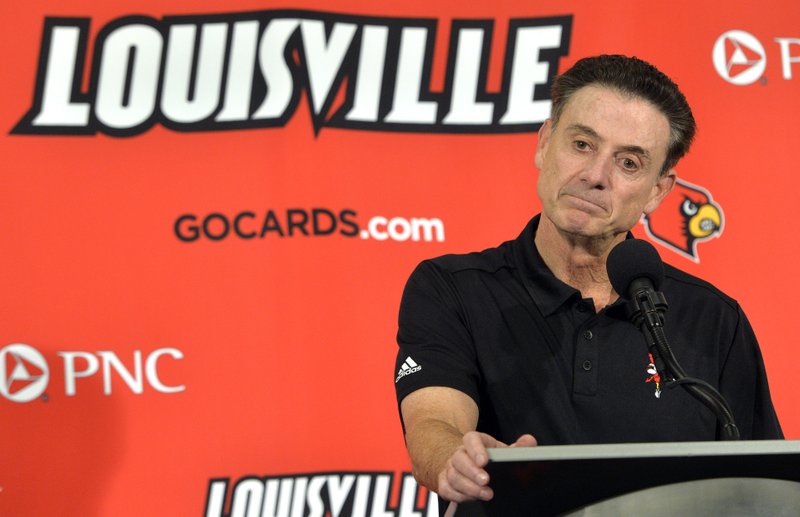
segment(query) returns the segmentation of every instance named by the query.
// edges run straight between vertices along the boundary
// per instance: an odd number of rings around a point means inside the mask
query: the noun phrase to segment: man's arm
[[[478,407],[470,397],[455,389],[443,387],[427,387],[414,391],[401,401],[401,412],[406,432],[405,437],[414,475],[418,482],[450,501],[460,502],[479,499],[488,501],[494,494],[488,485],[489,477],[484,468],[488,462],[487,448],[508,446],[487,434],[475,432],[478,418]],[[535,446],[537,440],[527,434],[520,437],[512,446]]]

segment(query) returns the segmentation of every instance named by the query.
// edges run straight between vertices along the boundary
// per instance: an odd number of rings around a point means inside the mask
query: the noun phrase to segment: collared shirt
[[[546,266],[533,243],[539,216],[533,219],[517,239],[485,251],[463,255],[448,255],[421,263],[407,282],[400,308],[395,384],[399,403],[409,393],[427,386],[446,386],[463,392],[475,401],[479,409],[478,429],[510,444],[523,433],[532,433],[540,444],[604,443],[621,442],[708,440],[718,439],[717,420],[712,412],[679,387],[668,387],[653,371],[644,335],[627,320],[622,299],[596,313],[592,299],[582,299],[580,292],[556,278]],[[713,385],[727,398],[743,439],[783,438],[770,396],[761,354],[752,330],[738,303],[706,282],[665,264],[665,279],[661,288],[669,305],[664,329],[675,356],[686,372]]]

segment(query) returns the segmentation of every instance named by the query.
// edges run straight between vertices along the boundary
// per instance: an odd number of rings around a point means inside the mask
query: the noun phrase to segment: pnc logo
[[[0,351],[0,393],[8,399],[15,402],[29,402],[40,396],[46,389],[49,379],[49,370],[47,362],[40,352],[28,345],[17,343],[8,345]]]
[[[61,358],[64,386],[64,395],[68,397],[76,397],[80,380],[98,375],[102,376],[103,393],[107,396],[113,395],[115,384],[118,392],[122,385],[135,395],[142,395],[146,389],[165,394],[179,393],[187,389],[183,384],[167,384],[162,377],[165,360],[181,360],[184,356],[181,350],[174,348],[160,348],[147,353],[137,350],[123,360],[113,351],[88,352],[84,351],[60,351],[56,354]],[[48,363],[42,354],[30,345],[18,343],[8,345],[0,349],[0,395],[13,402],[23,403],[32,401],[45,394],[50,378]]]
[[[746,85],[754,83],[761,78],[766,68],[766,52],[759,40],[750,33],[739,30],[730,30],[720,36],[713,47],[712,58],[715,69],[722,78],[735,85]]]

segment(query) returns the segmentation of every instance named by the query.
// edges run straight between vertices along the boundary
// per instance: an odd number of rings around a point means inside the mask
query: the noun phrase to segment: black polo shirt
[[[445,386],[460,390],[474,399],[479,408],[478,429],[508,443],[525,433],[532,433],[541,445],[552,444],[709,440],[719,437],[714,414],[679,387],[668,389],[649,372],[650,360],[644,336],[626,318],[622,300],[595,313],[592,299],[582,299],[579,291],[558,280],[546,266],[533,243],[539,216],[532,220],[517,239],[485,251],[463,255],[448,255],[421,263],[412,274],[404,291],[400,310],[395,381],[398,403],[408,394],[426,386]],[[738,303],[706,282],[667,265],[662,290],[669,304],[665,332],[676,357],[688,374],[713,384],[728,400],[743,439],[782,438],[782,432],[772,404],[761,354],[752,330]]]

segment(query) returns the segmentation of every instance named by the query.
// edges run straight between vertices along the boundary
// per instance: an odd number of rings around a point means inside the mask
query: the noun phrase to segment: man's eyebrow
[[[596,131],[590,127],[580,124],[571,124],[565,129],[572,131],[579,132],[587,134],[592,137],[600,139],[600,135]]]
[[[638,155],[645,159],[650,160],[650,155],[648,151],[639,146],[630,145],[628,146],[622,146],[619,150],[626,152],[630,152]]]
[[[567,127],[567,131],[573,131],[583,133],[595,138],[602,140],[602,137],[591,127],[580,124],[572,124]],[[641,156],[646,159],[650,160],[650,153],[645,149],[636,145],[621,146],[620,151],[633,153]]]

